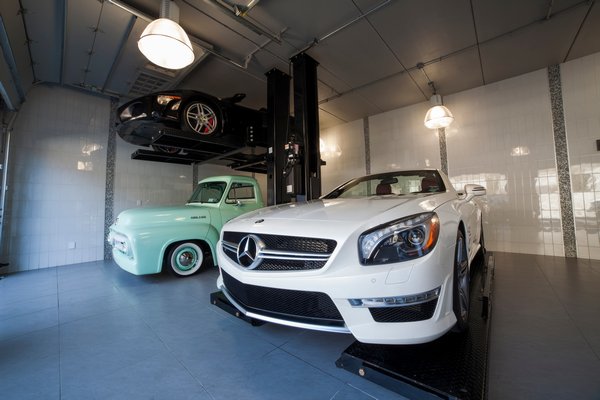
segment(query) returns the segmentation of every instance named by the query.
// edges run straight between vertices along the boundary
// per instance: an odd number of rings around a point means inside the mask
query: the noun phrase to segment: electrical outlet
[[[75,249],[76,247],[76,242],[74,241],[70,242],[68,242],[68,249]]]

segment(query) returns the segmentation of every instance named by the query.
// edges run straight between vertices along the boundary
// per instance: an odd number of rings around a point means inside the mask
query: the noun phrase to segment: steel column
[[[304,192],[299,187],[298,194],[304,193],[306,200],[317,199],[321,194],[321,170],[318,106],[317,77],[317,62],[305,53],[300,53],[292,58],[294,82],[294,111],[295,133],[303,147],[303,167],[302,178],[304,185]]]
[[[290,76],[281,71],[276,69],[272,69],[266,73],[267,79],[267,98],[268,120],[267,143],[268,147],[267,178],[267,204],[272,205],[286,203],[290,201],[290,197],[286,192],[283,173],[285,164],[285,145],[288,141],[289,119]]]

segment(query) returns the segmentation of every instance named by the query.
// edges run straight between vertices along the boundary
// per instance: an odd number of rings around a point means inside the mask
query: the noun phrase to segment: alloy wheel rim
[[[196,132],[203,135],[207,135],[212,133],[215,131],[217,124],[217,117],[215,112],[205,104],[201,103],[194,103],[187,109],[186,117],[190,127]]]

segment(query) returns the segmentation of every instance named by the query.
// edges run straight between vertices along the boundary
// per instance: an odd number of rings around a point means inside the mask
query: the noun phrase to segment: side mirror
[[[482,196],[486,195],[486,191],[485,187],[479,185],[473,184],[467,184],[464,189],[465,197],[465,201],[469,201],[475,197],[476,196]]]

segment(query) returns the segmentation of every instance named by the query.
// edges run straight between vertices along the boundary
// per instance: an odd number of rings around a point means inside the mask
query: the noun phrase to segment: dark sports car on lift
[[[166,128],[186,132],[204,139],[223,136],[237,137],[241,143],[246,142],[248,135],[265,138],[266,126],[266,111],[247,108],[236,104],[244,98],[245,94],[237,94],[233,97],[222,99],[198,91],[188,90],[173,90],[154,93],[133,100],[120,106],[117,111],[117,115],[119,123],[117,130],[122,139],[133,144],[143,146],[152,146],[155,150],[170,153],[176,153],[180,151],[178,147],[159,146],[153,144],[158,134]]]

